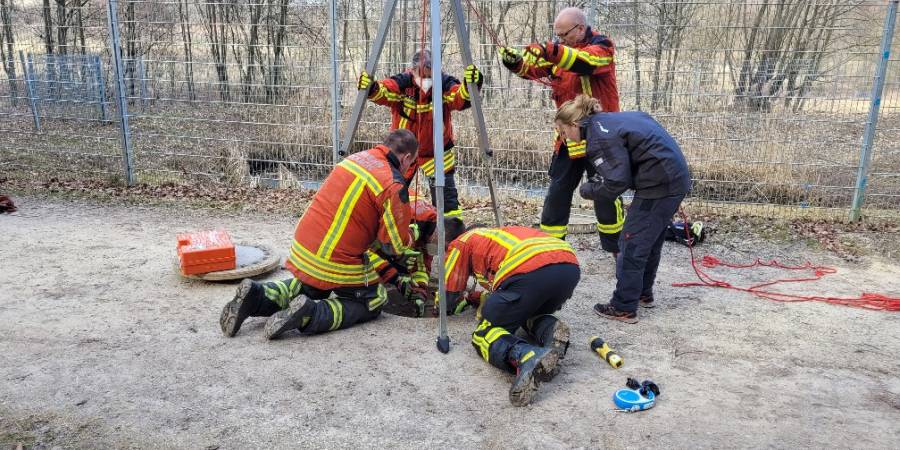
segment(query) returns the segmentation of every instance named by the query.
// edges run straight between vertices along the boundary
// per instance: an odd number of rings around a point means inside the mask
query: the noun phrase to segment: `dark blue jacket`
[[[597,171],[597,176],[581,187],[580,194],[587,199],[604,199],[612,201],[629,189],[633,189],[637,198],[653,199],[687,194],[691,187],[691,177],[687,164],[679,146],[663,127],[649,115],[643,112],[599,112],[586,117],[581,124],[582,137],[587,141],[587,158]]]

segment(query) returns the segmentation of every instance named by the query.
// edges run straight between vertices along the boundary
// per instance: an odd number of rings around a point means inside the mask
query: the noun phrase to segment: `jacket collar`
[[[390,165],[395,169],[399,171],[400,167],[400,162],[396,155],[392,152],[386,146],[380,145],[381,150],[385,152],[386,157]]]

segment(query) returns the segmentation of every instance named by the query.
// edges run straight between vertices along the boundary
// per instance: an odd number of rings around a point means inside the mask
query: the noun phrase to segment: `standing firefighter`
[[[373,81],[370,74],[363,71],[358,80],[358,89],[368,91],[368,97],[370,101],[390,108],[392,117],[391,129],[409,129],[416,135],[420,144],[419,154],[416,166],[412,167],[405,175],[408,182],[412,180],[415,170],[420,166],[428,179],[434,203],[434,174],[435,168],[433,142],[433,119],[431,53],[427,50],[416,53],[413,58],[411,69],[380,81]],[[442,72],[440,80],[443,97],[443,122],[445,187],[444,188],[444,213],[447,218],[462,218],[454,176],[457,162],[451,116],[451,111],[462,111],[470,107],[470,92],[468,86],[474,83],[480,87],[483,81],[482,74],[473,64],[465,69],[463,82]]]
[[[289,258],[284,266],[296,277],[289,280],[259,283],[246,279],[241,283],[233,300],[224,306],[220,321],[223,334],[233,337],[247,318],[253,316],[271,316],[265,326],[265,336],[273,340],[290,329],[298,329],[305,334],[321,333],[349,327],[378,317],[387,299],[386,291],[365,252],[370,249],[387,257],[400,258],[410,250],[410,212],[405,184],[402,175],[415,161],[417,149],[416,137],[408,130],[395,130],[385,138],[383,145],[353,155],[340,162],[326,179],[297,225]]]
[[[483,287],[491,292],[482,306],[481,321],[472,335],[472,343],[483,359],[498,368],[515,373],[516,377],[509,391],[510,401],[517,406],[527,405],[534,399],[540,381],[550,381],[558,372],[558,363],[565,355],[569,341],[569,326],[554,315],[571,296],[580,278],[580,269],[574,252],[568,243],[531,228],[510,226],[501,228],[472,229],[449,244],[445,263],[448,310],[457,310],[470,276],[474,276]],[[522,326],[530,337],[529,341],[514,335]]]
[[[619,99],[615,75],[614,46],[610,39],[593,31],[587,24],[584,12],[577,8],[572,7],[561,10],[553,24],[556,39],[545,44],[533,43],[521,52],[511,48],[501,48],[499,52],[504,66],[522,78],[532,80],[548,80],[552,92],[551,96],[557,107],[581,94],[590,96],[600,101],[605,111],[619,111]],[[596,172],[585,161],[585,142],[581,140],[569,140],[557,135],[554,154],[549,171],[551,180],[545,200],[541,218],[541,229],[552,236],[565,239],[571,209],[572,197],[586,170],[590,177]],[[618,252],[618,236],[624,221],[621,198],[595,200],[594,205],[602,249],[612,253]]]
[[[597,303],[593,310],[602,317],[633,323],[638,321],[637,306],[653,307],[653,287],[668,226],[691,186],[690,172],[679,146],[663,127],[650,116],[642,112],[604,113],[596,100],[586,96],[580,96],[559,108],[555,121],[560,130],[568,139],[587,139],[587,158],[596,169],[598,175],[580,187],[580,195],[586,199],[612,200],[630,188],[635,191],[634,199],[629,207],[620,242],[621,251],[616,260],[617,285],[609,304]]]

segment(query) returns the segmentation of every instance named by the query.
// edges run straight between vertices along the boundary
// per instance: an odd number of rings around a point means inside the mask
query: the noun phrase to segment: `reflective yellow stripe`
[[[485,341],[484,337],[480,336],[478,333],[490,327],[490,323],[486,320],[482,320],[482,321],[473,333],[472,338],[473,343],[479,351],[482,357],[485,361],[489,361],[489,344]]]
[[[376,291],[376,297],[368,301],[368,310],[373,311],[378,308],[385,304],[387,300],[387,293],[385,288],[383,284],[379,284]]]
[[[379,271],[388,265],[388,262],[376,253],[371,251],[367,251],[366,254],[368,258],[370,264],[374,269]]]
[[[350,186],[343,197],[339,205],[336,213],[317,252],[317,255],[326,259],[330,258],[337,244],[340,240],[348,224],[355,206],[363,192],[364,182],[361,178],[357,178]]]
[[[339,328],[342,322],[343,317],[343,308],[342,304],[338,301],[333,299],[324,299],[325,302],[329,307],[332,313],[332,324],[329,330],[333,331]]]
[[[341,285],[357,285],[366,284],[377,279],[376,272],[362,265],[351,265],[336,263],[317,256],[295,241],[290,253],[289,260],[295,267],[303,272],[320,280]]]
[[[502,279],[513,270],[531,258],[538,254],[553,251],[565,251],[574,253],[570,245],[562,241],[553,240],[553,242],[546,238],[536,238],[533,245],[524,245],[516,249],[516,252],[511,252],[500,264],[497,272],[494,277],[494,280],[500,280]],[[493,287],[496,288],[496,281]]]
[[[457,91],[465,101],[469,101],[470,99],[470,94],[465,83],[463,83]]]
[[[604,66],[608,65],[614,61],[614,57],[609,57],[597,56],[593,55],[586,51],[582,50],[574,53],[574,56],[584,61],[593,66],[597,67]],[[574,65],[574,58],[573,63]]]
[[[586,75],[583,75],[579,77],[581,83],[582,93],[588,96],[592,96],[592,90],[590,81],[590,77]]]
[[[453,248],[447,257],[445,263],[445,283],[448,283],[457,261],[460,255],[459,249]]]
[[[387,97],[389,101],[391,98],[387,89],[383,84],[379,83],[378,85],[378,89],[375,94],[374,96],[370,97],[370,100],[375,101]]]
[[[566,70],[570,70],[576,59],[576,52],[572,48],[565,46],[561,46],[562,48],[563,54],[558,65],[562,69]]]
[[[405,118],[401,118],[399,122],[398,123],[398,128],[401,129],[405,129],[407,128],[408,120]]]
[[[363,264],[344,264],[330,261],[326,259],[319,257],[304,247],[295,240],[292,246],[292,253],[296,253],[299,257],[326,270],[337,274],[352,275],[362,274],[366,269]]]
[[[532,358],[535,354],[535,352],[534,351],[530,351],[524,355],[519,361],[519,363],[523,363],[527,361]]]
[[[505,231],[498,229],[477,229],[472,231],[472,234],[484,237],[492,240],[509,251],[513,247],[522,241],[513,235]]]
[[[454,148],[444,153],[444,171],[445,173],[455,168],[456,160],[456,153]],[[431,158],[421,165],[421,167],[425,175],[429,177],[433,177],[435,172],[435,165],[434,158]]]
[[[597,231],[604,234],[613,234],[621,232],[624,226],[624,211],[621,198],[618,198],[613,202],[616,209],[616,222],[612,224],[597,224]]]
[[[577,158],[585,156],[586,152],[586,148],[587,144],[585,139],[577,142],[567,139],[566,140],[566,146],[568,154],[570,158]]]
[[[380,195],[384,189],[380,183],[372,174],[350,159],[345,159],[337,165],[344,168],[363,180],[375,196],[376,195]]]
[[[457,218],[461,218],[462,216],[462,210],[460,209],[453,209],[455,210],[448,211],[444,213],[444,217],[447,218],[452,218],[456,217]]]
[[[323,267],[317,265],[313,262],[303,258],[297,252],[292,252],[289,258],[290,262],[300,271],[317,279],[327,282],[342,285],[358,285],[367,284],[377,279],[377,276],[374,271],[360,272],[354,275],[347,275],[339,274],[325,270]]]
[[[555,238],[564,238],[567,234],[567,225],[562,225],[558,226],[541,224],[540,227],[542,231],[550,235]]]
[[[392,204],[391,200],[388,200],[385,205],[385,210],[383,215],[383,219],[386,226],[391,243],[395,250],[399,252],[405,248],[405,243],[401,240],[393,214],[392,209]]]
[[[618,224],[604,225],[598,223],[597,228],[598,232],[605,234],[613,234],[621,232],[623,228],[623,224]]]

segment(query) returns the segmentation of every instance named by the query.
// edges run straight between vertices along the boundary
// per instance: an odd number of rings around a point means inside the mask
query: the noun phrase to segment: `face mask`
[[[432,83],[433,83],[431,78],[416,78],[416,83],[424,92],[428,92],[432,87]]]

